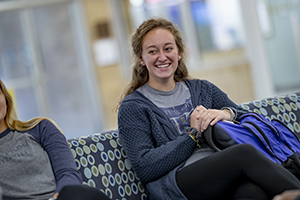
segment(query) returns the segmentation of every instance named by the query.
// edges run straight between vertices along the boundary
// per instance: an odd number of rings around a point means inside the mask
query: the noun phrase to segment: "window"
[[[84,44],[88,43],[84,34],[81,30],[85,29],[79,18],[83,18],[80,12],[80,4],[76,1],[71,0],[54,3],[46,3],[52,1],[47,1],[42,5],[32,5],[30,8],[20,7],[11,10],[0,12],[0,74],[1,78],[14,95],[16,103],[18,116],[22,120],[27,120],[33,117],[40,116],[50,117],[60,126],[65,133],[67,138],[91,134],[102,129],[100,103],[95,86],[94,82],[93,66],[88,54],[89,50]]]

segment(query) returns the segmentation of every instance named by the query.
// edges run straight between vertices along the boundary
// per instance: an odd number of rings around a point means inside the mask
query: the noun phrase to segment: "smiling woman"
[[[144,38],[143,47],[143,51],[141,59],[147,69],[149,73],[149,77],[148,84],[152,87],[163,91],[167,91],[171,90],[175,87],[175,83],[173,79],[174,74],[178,66],[178,62],[181,58],[180,53],[177,47],[173,34],[168,30],[162,28],[158,28],[149,32]]]
[[[183,41],[179,30],[173,26],[173,24],[166,20],[163,19],[159,20],[151,19],[144,22],[134,34],[132,37],[132,44],[131,42],[133,53],[133,58],[132,69],[133,67],[132,79],[126,90],[121,98],[122,100],[126,96],[131,93],[138,88],[148,82],[150,76],[149,73],[147,64],[143,60],[144,48],[144,41],[147,34],[153,30],[158,29],[168,35],[170,41],[176,44],[175,51],[177,51],[179,57],[177,62],[172,65],[176,65],[176,69],[173,74],[173,78],[176,82],[183,81],[188,77],[188,72],[187,68],[185,64],[185,46]],[[167,31],[172,34],[170,36]],[[152,46],[156,44],[148,44]],[[163,43],[166,44],[167,42]],[[151,39],[151,37],[148,38]]]
[[[290,172],[266,158],[252,146],[247,144],[235,145],[220,152],[216,152],[206,144],[201,134],[209,125],[213,125],[220,120],[234,120],[239,118],[243,112],[236,104],[229,99],[225,93],[209,81],[190,78],[185,63],[185,50],[180,31],[171,22],[164,19],[159,18],[145,20],[132,36],[132,46],[134,54],[132,80],[125,90],[119,105],[118,120],[119,135],[123,146],[135,172],[145,186],[150,200],[172,199],[183,200],[249,199],[264,200],[269,199],[287,189],[300,189],[300,183]]]

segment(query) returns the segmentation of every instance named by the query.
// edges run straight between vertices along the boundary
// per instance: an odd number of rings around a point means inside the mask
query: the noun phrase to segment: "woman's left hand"
[[[60,193],[56,193],[48,200],[56,200],[59,194]]]
[[[198,114],[196,115],[196,119],[198,120],[200,128],[200,132],[204,132],[210,124],[212,126],[221,120],[230,120],[231,116],[231,113],[226,110],[208,109],[207,109],[201,105],[202,106],[197,106],[196,109]]]
[[[286,191],[281,194],[274,197],[273,200],[296,200],[298,196],[299,198],[300,194],[300,190],[290,190]]]

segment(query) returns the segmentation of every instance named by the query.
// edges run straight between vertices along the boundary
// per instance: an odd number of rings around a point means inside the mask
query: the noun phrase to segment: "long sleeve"
[[[187,134],[180,135],[175,126],[164,112],[139,91],[135,91],[125,97],[119,108],[118,119],[118,123],[119,135],[126,153],[135,172],[145,186],[149,193],[149,197],[155,199],[186,199],[177,186],[176,181],[176,172],[192,154],[196,148],[196,144],[192,138]],[[231,107],[239,110],[238,106],[228,98],[226,94],[210,82],[203,80],[187,80],[185,82],[189,89],[193,108],[198,105],[202,105],[208,109],[220,109],[223,107]],[[198,150],[199,155],[208,149]]]
[[[212,83],[206,80],[201,80],[197,79],[195,80],[191,80],[187,81],[187,85],[188,85],[191,91],[192,96],[192,100],[195,105],[202,105],[208,109],[220,109],[224,107],[230,107],[235,109],[238,119],[241,114],[246,113],[239,106],[230,99],[228,97],[226,93],[222,91],[222,90]]]
[[[160,178],[185,161],[192,153],[196,146],[195,142],[186,134],[180,136],[178,132],[168,119],[162,114],[158,108],[152,107],[142,103],[133,101],[129,101],[121,104],[118,117],[119,130],[120,138],[130,161],[135,171],[142,182],[147,183]]]
[[[49,120],[44,120],[38,125],[37,129],[38,135],[38,139],[42,147],[44,148],[48,155],[52,166],[56,181],[56,188],[55,192],[59,192],[64,186],[69,185],[82,184],[82,178],[80,173],[77,169],[75,162],[65,137]]]

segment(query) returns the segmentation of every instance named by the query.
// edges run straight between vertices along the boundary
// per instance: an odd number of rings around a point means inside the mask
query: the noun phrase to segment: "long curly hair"
[[[148,81],[149,77],[149,73],[146,67],[141,64],[142,48],[144,38],[147,33],[153,30],[158,28],[162,28],[168,30],[173,34],[176,44],[181,55],[181,59],[178,61],[178,65],[177,69],[174,74],[174,80],[177,82],[186,80],[189,76],[187,68],[185,64],[185,45],[182,38],[181,33],[176,25],[169,21],[165,19],[161,18],[150,18],[142,23],[135,32],[132,36],[131,41],[133,61],[132,68],[132,76],[131,81],[127,87],[126,87],[119,103],[119,105],[124,98],[135,90],[143,85]]]
[[[14,109],[14,104],[12,96],[10,94],[1,79],[0,80],[0,88],[6,100],[7,108],[6,116],[5,116],[4,120],[9,129],[13,130],[24,131],[31,129],[34,127],[43,120],[47,120],[51,122],[63,133],[62,131],[57,125],[54,121],[48,118],[42,117],[38,117],[31,119],[27,121],[22,121],[18,120],[15,108]]]

